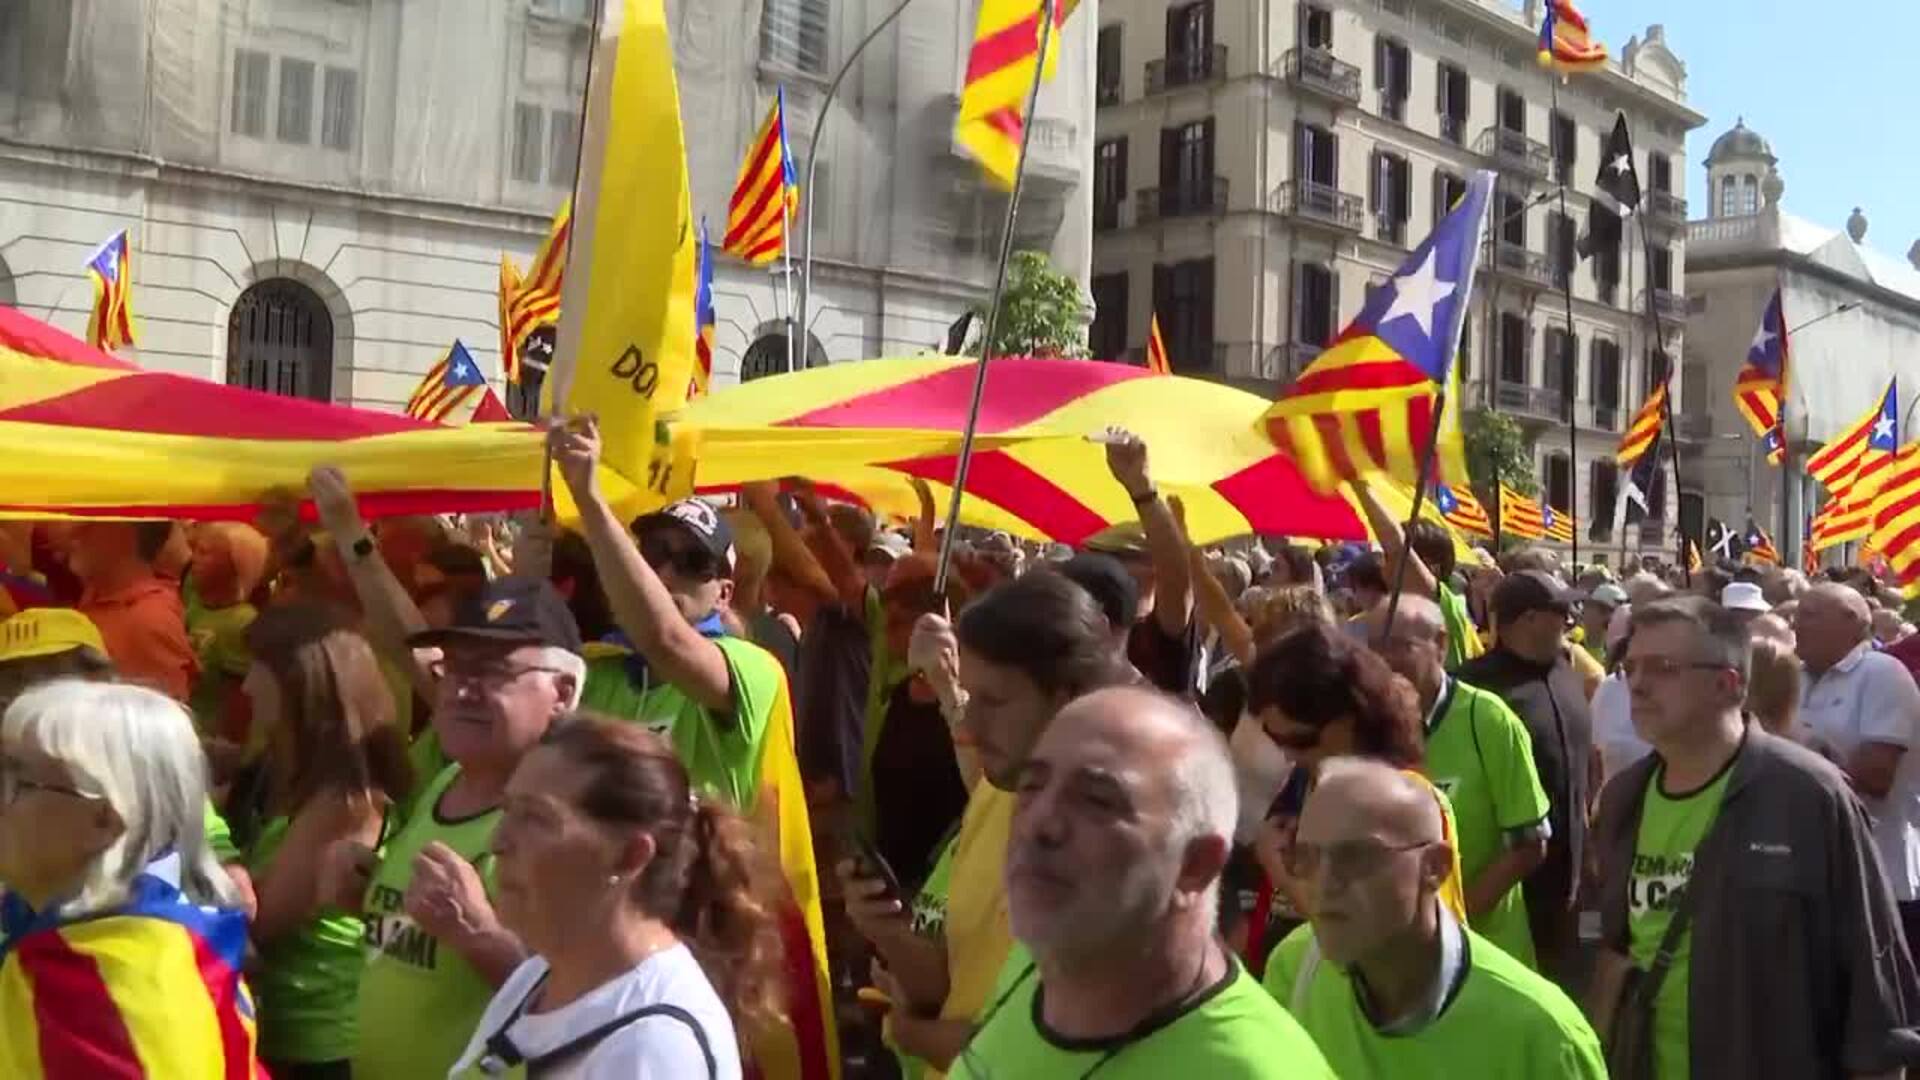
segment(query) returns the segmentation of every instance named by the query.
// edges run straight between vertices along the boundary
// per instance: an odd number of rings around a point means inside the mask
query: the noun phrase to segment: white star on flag
[[[1876,420],[1870,441],[1892,441],[1894,422],[1892,418],[1883,414]]]
[[[1630,158],[1626,154],[1615,155],[1609,167],[1616,175],[1623,175],[1629,172],[1632,167]]]
[[[1379,322],[1382,326],[1403,317],[1412,318],[1424,336],[1431,338],[1433,334],[1433,315],[1438,306],[1454,294],[1454,283],[1438,280],[1435,264],[1436,254],[1431,248],[1423,262],[1413,274],[1393,280],[1390,284],[1395,291],[1392,303]]]
[[[1757,332],[1749,351],[1764,351],[1775,336],[1775,335],[1763,325]]]

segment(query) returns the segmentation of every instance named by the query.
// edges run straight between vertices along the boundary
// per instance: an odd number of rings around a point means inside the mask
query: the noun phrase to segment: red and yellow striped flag
[[[753,265],[765,265],[787,250],[789,218],[799,210],[800,186],[786,134],[784,119],[784,90],[779,91],[742,164],[729,205],[727,230],[723,242],[724,250]]]
[[[130,241],[124,229],[116,233],[90,257],[86,270],[94,288],[95,297],[89,324],[88,339],[95,349],[110,352],[122,346],[135,344],[130,302],[131,285]]]
[[[1146,366],[1149,371],[1158,375],[1172,375],[1172,370],[1156,313],[1151,317],[1149,337],[1146,353]]]
[[[1910,597],[1920,585],[1920,441],[1903,445],[1896,454],[1892,465],[1883,478],[1873,511],[1873,528],[1868,544],[1886,559],[1903,589]]]
[[[1570,512],[1560,511],[1549,505],[1543,505],[1542,513],[1546,539],[1563,543],[1572,543],[1577,523],[1575,518]]]
[[[688,394],[689,401],[710,392],[713,364],[713,344],[716,320],[713,295],[713,250],[709,240],[706,220],[703,216],[700,225],[699,242],[696,269],[695,308],[695,361]]]
[[[1499,489],[1499,513],[1501,533],[1506,536],[1514,536],[1524,539],[1541,539],[1546,535],[1547,523],[1545,514],[1540,504],[1502,483]]]
[[[1683,537],[1682,543],[1686,568],[1689,573],[1695,573],[1701,571],[1703,567],[1701,554],[1698,544],[1690,537]]]
[[[1662,429],[1670,391],[1668,381],[1662,380],[1654,388],[1632,419],[1616,451],[1616,463],[1623,468],[1631,468],[1648,449],[1656,443]]]
[[[1011,189],[1018,166],[1026,120],[1025,109],[1038,64],[1042,80],[1051,79],[1057,66],[1061,30],[1079,0],[1054,0],[1054,28],[1049,35],[1044,60],[1039,53],[1044,9],[1043,0],[983,0],[969,57],[953,136],[979,164],[993,182],[1004,189]]]
[[[537,253],[527,277],[515,286],[511,300],[507,298],[509,260],[503,256],[502,274],[503,336],[502,374],[508,384],[519,384],[522,375],[521,350],[528,336],[540,328],[557,326],[565,267],[567,261],[572,229],[571,198],[557,210],[546,239]]]

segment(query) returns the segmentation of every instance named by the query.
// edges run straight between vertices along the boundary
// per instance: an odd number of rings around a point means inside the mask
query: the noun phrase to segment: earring
[[[624,880],[621,875],[615,874],[610,874],[607,879],[607,884],[611,887],[617,887],[623,884]]]

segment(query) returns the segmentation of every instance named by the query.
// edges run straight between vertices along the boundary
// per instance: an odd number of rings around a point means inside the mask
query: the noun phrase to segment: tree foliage
[[[1469,468],[1477,495],[1491,512],[1495,491],[1502,482],[1519,493],[1533,498],[1538,492],[1531,441],[1514,421],[1498,412],[1476,408],[1463,416],[1463,435]]]
[[[993,355],[1062,358],[1084,358],[1087,354],[1085,307],[1077,281],[1052,265],[1046,253],[1031,251],[1014,251],[1009,267],[1008,278],[994,332]],[[977,351],[979,334],[985,333],[985,305],[976,308],[981,328],[969,344],[969,351]]]

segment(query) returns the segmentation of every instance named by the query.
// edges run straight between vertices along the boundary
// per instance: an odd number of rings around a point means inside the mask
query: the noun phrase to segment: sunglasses
[[[669,568],[679,575],[704,582],[713,580],[720,576],[718,562],[710,552],[700,547],[681,543],[669,532],[663,530],[649,533],[640,538],[641,553],[646,562],[657,571]]]

